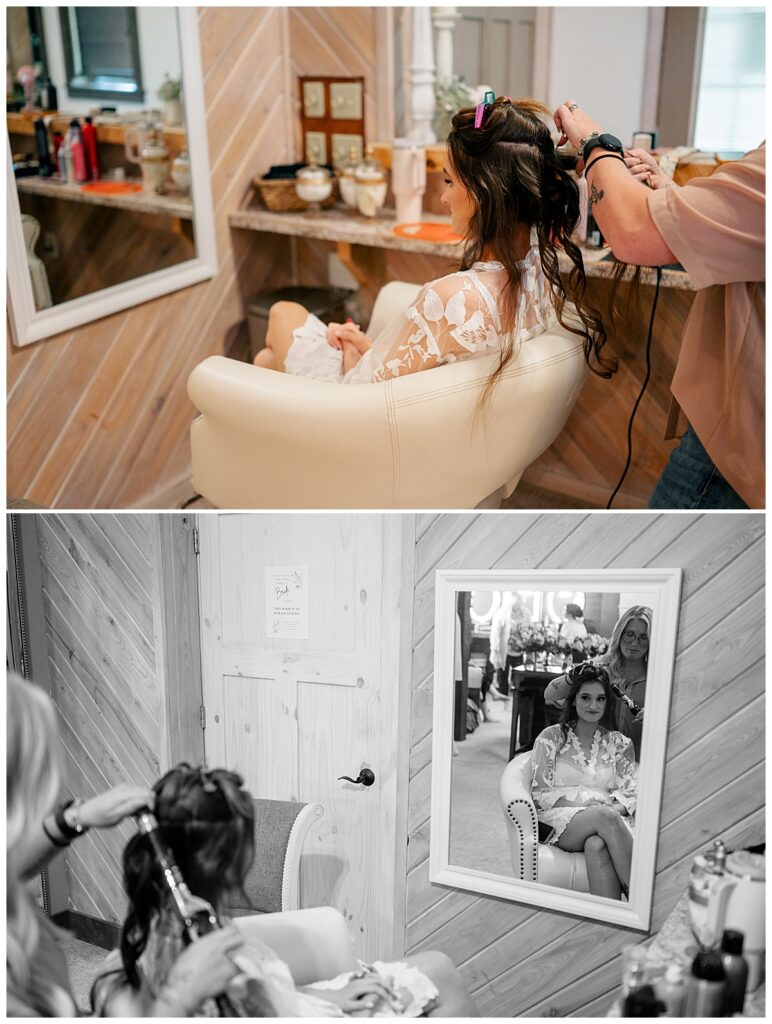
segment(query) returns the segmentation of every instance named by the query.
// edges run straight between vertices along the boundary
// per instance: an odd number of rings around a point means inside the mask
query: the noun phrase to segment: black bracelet
[[[624,159],[621,155],[614,153],[607,153],[597,157],[593,160],[585,167],[584,171],[585,177],[593,165],[603,159],[608,158],[612,158],[621,160],[624,164]]]
[[[69,839],[59,839],[52,835],[50,831],[46,828],[45,819],[41,824],[42,830],[51,843],[59,847],[67,847],[71,844]]]
[[[55,821],[57,826],[64,836],[70,841],[86,831],[86,827],[82,825],[74,827],[68,824],[63,813],[76,802],[71,798],[70,800],[60,805],[55,813]]]

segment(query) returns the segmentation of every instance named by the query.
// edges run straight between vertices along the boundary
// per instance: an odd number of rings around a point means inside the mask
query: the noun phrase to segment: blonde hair
[[[647,624],[649,636],[651,636],[653,615],[652,609],[647,606],[631,606],[622,614],[613,628],[607,652],[596,660],[598,664],[606,666],[613,678],[620,676],[624,663],[624,656],[621,650],[621,638],[624,631],[633,619],[640,619]],[[641,655],[646,669],[648,665],[648,647]]]
[[[23,861],[24,842],[36,829],[40,829],[44,818],[54,806],[59,792],[61,777],[61,757],[55,711],[52,703],[42,689],[10,672],[7,684],[7,851],[6,874],[7,909],[7,984],[25,1004],[32,1005],[32,995],[29,991],[31,958],[37,945],[39,928],[36,918],[34,899],[23,876],[27,866]],[[53,1009],[45,991],[35,992],[35,1009]]]

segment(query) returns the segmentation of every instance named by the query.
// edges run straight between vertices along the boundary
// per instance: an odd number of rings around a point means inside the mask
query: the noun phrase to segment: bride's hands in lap
[[[343,350],[346,343],[352,345],[361,357],[372,345],[372,341],[364,333],[359,326],[351,322],[343,324],[329,323],[328,328],[328,344],[332,347]]]

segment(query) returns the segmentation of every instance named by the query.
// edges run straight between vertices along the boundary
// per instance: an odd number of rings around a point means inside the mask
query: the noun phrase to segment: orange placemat
[[[449,224],[430,222],[419,222],[417,223],[399,224],[394,227],[394,234],[400,237],[442,243],[456,243],[462,240],[452,229]]]
[[[125,182],[116,182],[107,181],[103,182],[93,182],[82,185],[82,191],[89,192],[107,194],[132,194],[143,191],[143,185],[137,183]]]

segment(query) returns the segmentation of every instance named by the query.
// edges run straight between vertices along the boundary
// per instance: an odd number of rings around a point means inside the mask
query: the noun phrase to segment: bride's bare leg
[[[269,311],[268,326],[265,349],[258,352],[254,359],[254,364],[277,370],[283,371],[286,356],[292,342],[294,330],[303,325],[307,319],[308,313],[304,307],[297,303],[283,301],[274,303]]]

